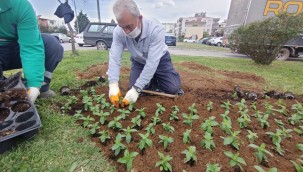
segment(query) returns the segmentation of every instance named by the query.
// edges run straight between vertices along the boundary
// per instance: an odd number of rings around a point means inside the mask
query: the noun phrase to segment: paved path
[[[208,50],[204,50],[186,49],[182,49],[174,47],[169,47],[169,52],[174,55],[194,56],[198,56],[217,57],[236,58],[250,58],[245,55],[241,54],[237,54],[229,52],[212,51]],[[96,50],[96,47],[88,46],[79,47],[77,44],[75,45],[77,50]],[[65,51],[71,50],[71,44],[69,43],[63,43],[62,46],[63,46]],[[303,58],[302,55],[298,58],[289,58],[288,61],[298,61],[303,62]]]

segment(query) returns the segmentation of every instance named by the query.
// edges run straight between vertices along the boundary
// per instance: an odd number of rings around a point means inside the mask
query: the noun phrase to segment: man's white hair
[[[120,20],[122,18],[123,14],[123,12],[128,11],[135,17],[139,17],[140,16],[140,12],[138,7],[136,3],[132,0],[117,0],[114,5],[113,8],[113,12],[116,18],[116,20]]]

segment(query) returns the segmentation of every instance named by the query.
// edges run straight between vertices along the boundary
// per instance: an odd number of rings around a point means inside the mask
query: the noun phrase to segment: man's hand
[[[110,84],[109,85],[109,97],[111,102],[115,107],[119,108],[119,100],[121,96],[121,93],[119,88],[118,83],[112,83]]]
[[[131,102],[135,103],[137,100],[139,96],[139,94],[133,86],[127,93],[122,101],[122,107],[124,107],[130,104],[130,102]]]
[[[29,97],[30,100],[34,103],[35,103],[35,101],[40,94],[39,88],[35,87],[30,87],[27,91],[27,93]]]

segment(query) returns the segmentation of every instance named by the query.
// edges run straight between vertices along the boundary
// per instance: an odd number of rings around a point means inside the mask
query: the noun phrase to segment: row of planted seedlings
[[[224,109],[224,113],[220,114],[220,121],[210,114],[214,108],[213,102],[209,101],[206,106],[206,108],[210,115],[203,115],[203,122],[199,125],[204,137],[201,137],[199,145],[192,145],[191,138],[192,127],[201,117],[194,103],[188,107],[188,112],[181,112],[177,105],[171,106],[169,110],[159,103],[156,103],[156,109],[154,114],[146,114],[146,108],[135,109],[132,103],[126,108],[117,109],[106,100],[105,94],[97,94],[95,88],[92,87],[87,90],[81,90],[82,99],[74,96],[69,97],[67,103],[61,108],[65,111],[71,110],[71,105],[81,101],[84,109],[76,111],[74,117],[81,122],[83,126],[89,129],[91,135],[98,138],[101,144],[111,144],[110,148],[119,163],[125,164],[127,171],[130,171],[133,167],[133,160],[139,155],[139,151],[143,155],[146,150],[152,147],[153,144],[160,143],[163,145],[163,151],[158,151],[159,160],[153,165],[163,171],[173,171],[173,166],[170,164],[173,158],[168,153],[168,147],[173,146],[175,139],[181,139],[183,143],[187,148],[179,152],[184,158],[184,163],[192,166],[197,164],[197,149],[202,149],[212,151],[216,150],[216,145],[222,143],[233,148],[232,151],[223,151],[224,155],[229,158],[229,167],[243,171],[245,170],[246,160],[239,155],[241,147],[249,146],[259,163],[253,166],[258,171],[265,171],[263,168],[273,171],[277,171],[277,167],[271,167],[268,163],[268,157],[272,158],[276,155],[280,156],[284,156],[285,152],[281,143],[286,139],[291,139],[293,133],[302,137],[303,133],[303,108],[302,104],[298,102],[292,105],[289,111],[283,101],[279,100],[277,104],[279,108],[275,109],[273,105],[265,101],[263,104],[265,111],[258,110],[256,101],[249,104],[243,99],[235,104],[231,104],[229,100],[220,104],[220,108]],[[251,130],[256,126],[250,126],[253,122],[260,128],[264,130],[265,136],[271,139],[271,143],[267,145],[260,140],[258,145],[254,143],[259,137],[257,133]],[[296,171],[302,171],[303,162],[302,160],[303,146],[302,142],[295,145],[301,154],[296,160],[290,160],[293,166]],[[188,126],[181,137],[174,135],[175,129],[171,124],[172,121]],[[224,164],[216,163],[207,163],[202,167],[206,166],[206,171],[219,171]],[[225,133],[225,135],[219,136],[214,133],[215,126]],[[270,131],[265,132],[270,127],[270,119],[272,119],[277,127]],[[132,152],[127,148],[131,144],[136,144],[137,150]],[[162,119],[162,113],[169,111],[169,119]],[[215,136],[221,137],[222,142],[215,144]],[[156,129],[165,131],[157,137],[151,137],[157,135]],[[237,114],[231,114],[231,108],[238,109]],[[246,133],[244,138],[239,136],[241,132]],[[232,120],[231,115],[237,115],[236,120]],[[243,139],[246,139],[249,144],[244,145]],[[123,121],[128,121],[127,125],[122,125]],[[291,129],[284,126],[293,126]],[[135,142],[134,137],[139,137]],[[145,124],[143,128],[142,122]]]

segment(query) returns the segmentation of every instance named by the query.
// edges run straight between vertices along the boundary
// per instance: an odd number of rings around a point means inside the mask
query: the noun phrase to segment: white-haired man
[[[162,26],[145,18],[141,15],[137,5],[133,0],[117,0],[112,8],[117,21],[118,25],[115,29],[113,35],[113,42],[110,50],[108,74],[109,84],[109,96],[111,103],[118,107],[121,94],[118,83],[119,81],[121,62],[123,50],[127,48],[131,55],[131,69],[129,83],[129,90],[122,101],[122,107],[127,106],[131,102],[135,103],[143,89],[150,89],[172,94],[176,94],[178,93],[183,94],[181,87],[180,77],[173,67],[167,45],[165,43],[165,32]]]

